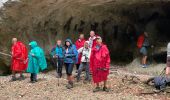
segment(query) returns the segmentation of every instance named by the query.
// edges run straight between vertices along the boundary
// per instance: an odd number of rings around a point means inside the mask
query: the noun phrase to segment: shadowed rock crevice
[[[111,55],[112,61],[118,62],[117,61],[129,63],[138,56],[138,50],[136,46],[136,41],[139,34],[146,30],[149,34],[151,43],[155,45],[155,48],[165,47],[170,39],[169,31],[170,23],[170,13],[169,15],[170,8],[168,0],[161,1],[133,0],[134,1],[128,0],[88,0],[50,0],[21,0],[21,2],[14,2],[12,3],[8,2],[1,11],[1,18],[2,18],[0,26],[0,37],[4,37],[5,35],[6,40],[0,39],[1,46],[4,48],[9,50],[10,46],[10,42],[1,42],[1,41],[8,41],[15,36],[23,40],[27,45],[30,40],[37,40],[40,46],[44,48],[47,55],[55,43],[55,39],[63,39],[70,37],[75,41],[78,37],[78,33],[84,33],[86,37],[89,37],[89,30],[95,30],[97,34],[103,37],[104,42],[108,45]]]

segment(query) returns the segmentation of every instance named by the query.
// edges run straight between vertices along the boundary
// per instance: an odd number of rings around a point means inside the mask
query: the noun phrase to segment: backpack
[[[142,48],[144,41],[144,37],[145,39],[144,35],[140,35],[137,41],[137,46],[138,48]]]
[[[154,85],[156,89],[161,90],[165,89],[167,85],[170,81],[170,79],[166,77],[155,77],[153,81],[154,81]]]

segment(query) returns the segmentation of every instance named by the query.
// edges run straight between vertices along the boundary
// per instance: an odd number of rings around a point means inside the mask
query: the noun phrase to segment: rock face
[[[52,46],[54,45],[56,39],[60,38],[64,40],[65,38],[69,37],[74,40],[78,38],[78,33],[83,32],[88,38],[90,30],[95,30],[98,35],[102,36],[104,41],[108,46],[111,53],[112,60],[115,61],[131,62],[137,55],[137,51],[136,44],[137,36],[144,31],[148,32],[150,36],[150,41],[157,47],[161,46],[165,46],[170,39],[169,37],[170,17],[169,11],[170,11],[169,0],[160,1],[156,0],[155,1],[149,0],[28,0],[22,0],[19,2],[10,2],[6,3],[4,7],[1,11],[1,16],[2,18],[0,26],[0,50],[4,49],[9,50],[10,46],[10,41],[12,37],[17,37],[28,45],[28,41],[35,40],[45,49],[47,55]]]
[[[10,70],[9,65],[6,65],[4,60],[2,59],[0,59],[0,75],[6,75],[10,73],[10,71],[9,68]]]

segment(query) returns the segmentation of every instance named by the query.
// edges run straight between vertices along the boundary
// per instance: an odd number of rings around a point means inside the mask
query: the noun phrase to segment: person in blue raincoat
[[[41,71],[39,70],[43,70],[47,68],[47,65],[43,49],[39,47],[36,41],[33,41],[29,43],[29,45],[31,49],[28,56],[29,58],[28,66],[27,71],[29,73],[31,73],[31,77],[30,78],[32,83],[38,82],[37,81],[37,74]]]
[[[74,63],[75,65],[78,61],[78,52],[75,45],[74,45],[70,39],[66,39],[65,43],[64,58],[65,67],[67,68],[65,68],[66,70],[68,82],[68,85],[65,86],[69,89],[73,88],[73,78],[72,74]]]
[[[56,69],[57,74],[57,78],[61,78],[62,76],[62,69],[63,65],[64,53],[63,55],[64,49],[62,45],[62,41],[61,40],[57,40],[57,41],[54,52],[51,52],[52,57],[53,57]]]

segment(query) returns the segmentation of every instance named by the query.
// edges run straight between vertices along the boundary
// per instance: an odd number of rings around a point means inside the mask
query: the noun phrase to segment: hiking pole
[[[57,72],[57,75],[59,70],[58,62],[58,58],[56,58],[56,62]],[[60,77],[58,75],[57,79],[58,77],[57,81],[58,79],[58,87],[59,85],[59,79]]]
[[[58,61],[57,59],[57,68],[59,71]],[[59,78],[61,77],[58,77],[58,87],[59,85],[59,81],[60,79]]]
[[[163,76],[165,73],[166,67],[161,71],[160,76]]]
[[[12,57],[12,55],[1,52],[0,53],[0,54],[5,56]]]
[[[154,59],[155,49],[154,45],[151,45],[152,52],[151,55],[151,63],[153,63]]]

